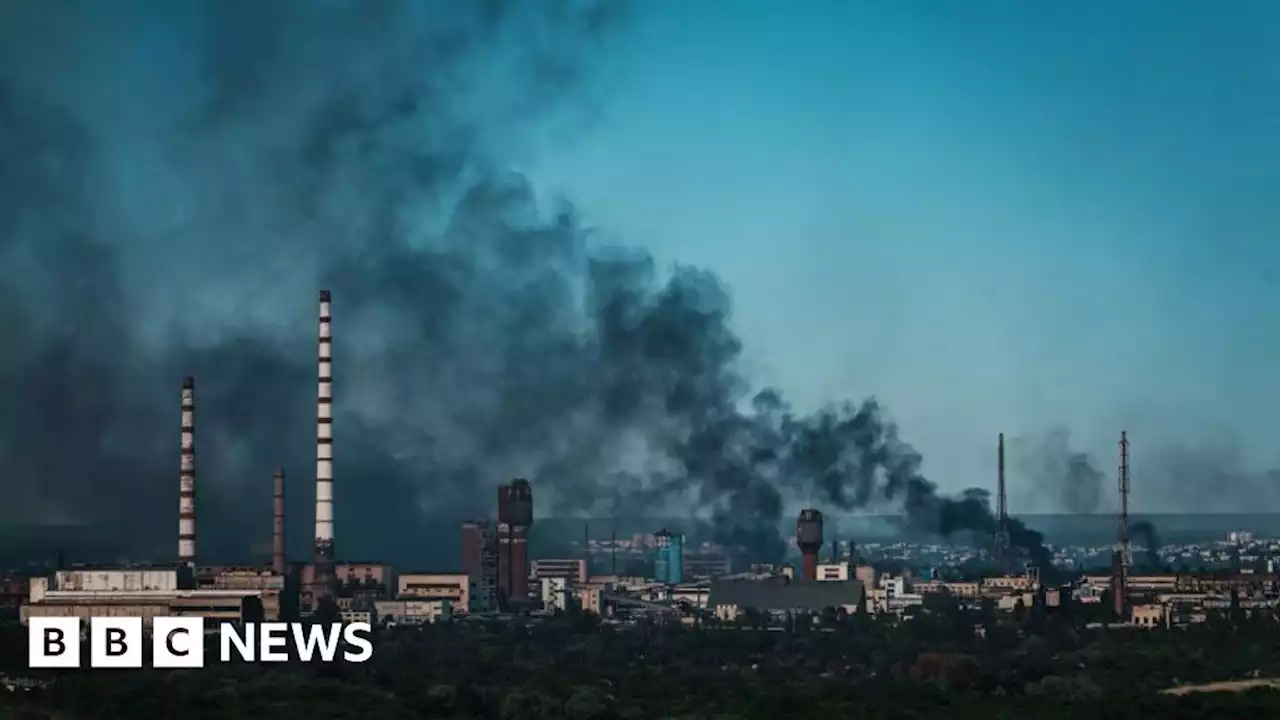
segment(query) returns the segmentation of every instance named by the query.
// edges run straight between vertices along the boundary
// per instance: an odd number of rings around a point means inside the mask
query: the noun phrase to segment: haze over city
[[[895,717],[1232,718],[1280,716],[1280,403],[1276,391],[1280,211],[1271,197],[1280,178],[1280,4],[1258,0],[912,0],[680,2],[653,0],[0,0],[0,718],[475,718],[604,720]]]
[[[1277,510],[1273,363],[1280,251],[1273,242],[1275,66],[1268,3],[1234,3],[1229,11],[1191,3],[1115,3],[1084,11],[978,1],[961,16],[918,3],[740,3],[732,14],[660,1],[573,14],[524,5],[299,5],[291,12],[207,3],[15,4],[0,10],[0,320],[19,351],[0,360],[0,474],[7,522],[85,523],[165,544],[172,529],[176,380],[200,377],[202,522],[214,536],[267,541],[263,515],[276,466],[306,478],[312,461],[314,290],[333,287],[338,429],[336,523],[359,551],[380,526],[412,538],[424,516],[483,513],[496,483],[524,474],[539,483],[539,515],[696,508],[750,531],[793,519],[795,507],[895,512],[910,482],[926,478],[946,494],[993,485],[995,434],[1010,436],[1012,512],[1113,510],[1115,441],[1122,428],[1134,439],[1134,505],[1146,511]],[[788,403],[796,415],[874,396],[882,409],[856,422],[880,447],[827,484],[819,459],[799,452],[841,435],[813,415],[810,435],[773,437]],[[753,447],[785,448],[786,472],[708,461],[691,439],[719,437],[741,420],[751,426]],[[289,506],[308,513],[311,496],[292,492]]]

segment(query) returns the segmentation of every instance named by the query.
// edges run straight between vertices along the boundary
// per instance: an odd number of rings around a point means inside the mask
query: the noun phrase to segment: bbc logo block
[[[48,617],[32,617],[29,621],[29,631],[28,646],[29,666],[33,668],[76,668],[80,666],[80,618]]]
[[[219,627],[218,660],[224,664],[238,659],[245,662],[288,662],[291,657],[288,646],[293,645],[292,656],[304,661],[335,662],[340,655],[344,662],[363,663],[372,656],[371,627],[368,623],[318,624],[268,622],[238,626],[228,623]],[[89,620],[89,668],[142,668],[144,664],[144,646],[149,640],[140,617],[94,617]],[[197,617],[154,617],[150,626],[151,666],[157,668],[201,668],[206,664],[204,619]],[[29,621],[29,667],[34,668],[77,668],[82,666],[81,623],[80,618],[32,617]]]

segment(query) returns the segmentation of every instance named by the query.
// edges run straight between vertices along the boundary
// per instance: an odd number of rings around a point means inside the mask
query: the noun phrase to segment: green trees
[[[376,636],[374,657],[366,664],[215,665],[199,671],[139,671],[62,674],[52,690],[0,694],[0,706],[41,717],[216,718],[262,716],[277,718],[562,718],[574,720],[614,720],[674,717],[804,718],[809,717],[1096,717],[1101,703],[1134,711],[1133,717],[1268,717],[1280,710],[1280,693],[1261,691],[1225,697],[1169,697],[1158,692],[1173,685],[1255,676],[1280,676],[1279,628],[1268,613],[1244,613],[1238,628],[1227,618],[1186,631],[1090,631],[1053,612],[1017,624],[1010,615],[968,609],[954,598],[935,598],[915,619],[899,622],[888,618],[826,614],[808,630],[757,629],[761,616],[721,627],[665,625],[615,626],[571,614],[545,622],[461,623],[390,629]]]

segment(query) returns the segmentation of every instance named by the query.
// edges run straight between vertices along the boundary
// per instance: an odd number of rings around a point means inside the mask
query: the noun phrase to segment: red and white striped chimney
[[[315,558],[318,564],[332,563],[334,556],[332,441],[332,392],[330,291],[321,289],[319,296],[318,381],[317,416],[317,458],[316,467]]]
[[[188,376],[183,380],[181,396],[180,486],[178,559],[182,565],[195,566],[196,552],[195,473],[194,424],[195,417],[194,378]]]

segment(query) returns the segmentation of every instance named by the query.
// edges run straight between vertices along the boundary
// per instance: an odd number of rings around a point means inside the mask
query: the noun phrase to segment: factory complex
[[[843,554],[836,542],[825,559],[824,518],[818,509],[800,511],[794,541],[801,558],[798,565],[732,567],[727,555],[714,549],[690,549],[683,534],[662,529],[643,539],[652,550],[646,576],[632,577],[616,572],[593,575],[586,537],[581,558],[529,558],[528,541],[534,522],[534,485],[517,478],[497,488],[495,516],[461,523],[458,567],[433,571],[397,571],[384,563],[341,561],[334,535],[331,295],[319,292],[314,543],[311,559],[292,563],[285,555],[285,471],[276,470],[273,479],[272,556],[269,565],[201,566],[197,541],[196,382],[189,376],[181,384],[177,554],[169,567],[58,567],[49,576],[1,581],[0,604],[17,605],[23,624],[33,617],[130,616],[134,617],[183,616],[204,618],[211,629],[224,622],[287,620],[311,617],[394,626],[582,611],[616,622],[642,617],[689,622],[768,622],[779,618],[866,613],[907,618],[924,609],[928,594],[946,594],[968,605],[990,603],[1009,613],[1039,605],[1049,610],[1102,602],[1109,594],[1113,620],[1124,626],[1152,628],[1197,621],[1215,607],[1274,607],[1280,596],[1280,576],[1264,573],[1138,575],[1133,572],[1128,537],[1128,438],[1121,434],[1120,531],[1110,574],[1081,576],[1066,584],[1041,583],[1041,568],[1019,564],[1011,542],[1005,497],[1004,442],[1000,435],[996,525],[991,547],[999,572],[993,577],[946,581],[934,572],[917,578],[911,572],[860,562],[852,542]]]

